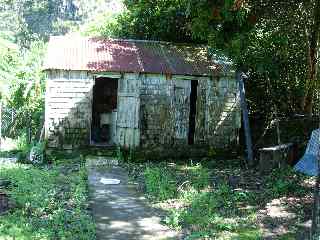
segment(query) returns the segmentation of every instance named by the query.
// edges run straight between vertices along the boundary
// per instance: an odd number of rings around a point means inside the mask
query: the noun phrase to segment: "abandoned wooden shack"
[[[71,149],[81,146],[95,145],[106,146],[138,147],[143,149],[163,147],[167,149],[174,149],[179,146],[195,145],[199,146],[204,145],[216,148],[223,148],[237,143],[240,124],[240,110],[238,98],[238,90],[235,78],[235,74],[228,65],[214,63],[209,56],[206,46],[152,41],[126,40],[110,40],[99,38],[91,38],[58,36],[50,38],[44,68],[47,74],[45,105],[45,130],[48,147],[54,148]]]

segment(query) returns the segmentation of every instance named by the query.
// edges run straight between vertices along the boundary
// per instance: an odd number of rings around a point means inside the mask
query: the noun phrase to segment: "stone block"
[[[259,168],[260,172],[265,173],[270,172],[274,169],[283,167],[287,165],[291,158],[293,158],[293,145],[292,143],[289,143],[285,144],[259,149]]]

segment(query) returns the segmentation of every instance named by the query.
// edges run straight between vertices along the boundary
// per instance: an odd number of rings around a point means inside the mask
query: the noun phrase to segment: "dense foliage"
[[[25,0],[21,1],[13,0],[0,0],[0,87],[4,108],[9,109],[13,109],[13,121],[9,121],[5,128],[2,129],[2,135],[15,138],[22,135],[29,135],[33,138],[39,137],[41,131],[44,114],[44,106],[45,76],[42,70],[43,59],[46,47],[46,43],[51,35],[62,35],[73,31],[77,31],[84,22],[89,22],[87,29],[94,28],[91,19],[97,14],[102,14],[105,8],[109,7],[110,1],[92,1],[74,0],[60,1],[47,0],[35,1]],[[80,30],[85,31],[93,32],[91,30]]]
[[[95,239],[95,228],[91,217],[87,211],[87,177],[85,167],[78,167],[75,171],[65,172],[71,166],[65,165],[54,166],[52,169],[44,169],[32,167],[31,165],[21,165],[15,164],[11,165],[2,165],[0,169],[0,178],[9,180],[12,186],[9,190],[11,205],[15,207],[6,214],[0,217],[0,239],[62,239]]]
[[[0,2],[1,6],[0,10],[2,15],[2,19],[5,19],[2,28],[5,30],[11,29],[13,35],[20,46],[27,47],[33,41],[43,39],[47,39],[50,34],[54,34],[66,32],[67,30],[66,26],[62,25],[60,19],[67,20],[76,20],[75,12],[76,8],[72,1],[56,1],[48,0],[36,1],[24,0],[22,1],[6,0]]]
[[[316,0],[287,1],[233,0],[206,1],[186,0],[147,1],[142,0],[136,1],[125,0],[127,10],[118,17],[117,27],[114,27],[114,36],[130,38],[160,40],[180,42],[206,42],[211,46],[215,53],[225,54],[232,57],[237,67],[245,71],[250,71],[250,80],[248,84],[248,92],[251,114],[257,116],[270,117],[270,113],[275,111],[285,116],[299,113],[308,113],[312,110],[315,85],[318,79],[315,74],[311,74],[313,66],[310,62],[314,55],[312,48],[317,52],[318,48],[315,43],[314,36],[318,39],[319,25],[317,21],[319,12]]]
[[[21,135],[26,127],[30,127],[34,136],[37,132],[43,117],[44,101],[45,81],[44,74],[41,68],[45,48],[45,44],[41,42],[34,42],[30,47],[30,49],[18,55],[17,60],[17,65],[9,73],[13,79],[12,80],[9,85],[9,89],[5,102],[6,106],[15,110],[15,119],[7,130],[9,130],[5,134],[12,137]]]

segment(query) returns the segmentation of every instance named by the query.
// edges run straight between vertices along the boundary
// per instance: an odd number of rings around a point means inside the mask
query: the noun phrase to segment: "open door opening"
[[[95,84],[93,88],[92,118],[91,135],[91,145],[102,146],[111,146],[116,144],[116,130],[117,108],[117,99],[118,79],[100,77],[95,79]]]
[[[189,123],[189,127],[188,140],[188,144],[190,145],[194,144],[195,127],[196,123],[197,102],[197,93],[198,81],[196,80],[192,80],[191,83],[190,102],[190,106]]]

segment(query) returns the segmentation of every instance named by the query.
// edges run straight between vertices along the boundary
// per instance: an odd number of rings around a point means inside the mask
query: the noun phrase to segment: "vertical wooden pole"
[[[27,126],[26,131],[27,143],[30,144],[31,144],[31,121],[30,114],[31,113],[27,112],[27,124],[26,128]]]
[[[277,136],[277,144],[280,145],[281,144],[280,131],[280,122],[279,124],[280,121],[277,117],[276,122]]]
[[[2,148],[2,102],[0,98],[0,152]]]
[[[245,90],[244,83],[243,79],[247,77],[246,76],[243,72],[238,71],[236,77],[239,85],[240,99],[244,127],[246,144],[247,158],[249,166],[253,166],[254,165],[253,158],[252,143],[251,132],[249,122],[248,112],[247,105],[245,97]]]

